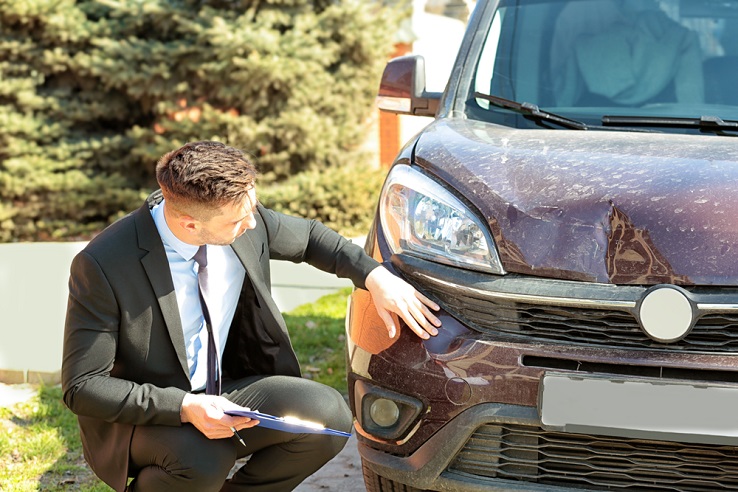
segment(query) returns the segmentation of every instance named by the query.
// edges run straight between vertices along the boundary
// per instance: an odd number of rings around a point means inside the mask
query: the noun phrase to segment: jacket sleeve
[[[180,425],[180,407],[186,391],[176,388],[163,388],[148,384],[140,384],[112,376],[117,349],[120,326],[120,313],[114,292],[102,269],[91,255],[84,251],[76,256],[72,264],[69,285],[69,295],[65,327],[62,367],[62,383],[65,404],[76,414],[100,419],[110,422],[127,423],[137,425],[157,424],[164,425]]]
[[[358,288],[365,288],[365,280],[369,273],[381,264],[372,258],[359,246],[317,221],[290,216],[259,206],[259,212],[264,222],[268,239],[270,258],[295,262],[306,262],[319,269],[351,280]]]

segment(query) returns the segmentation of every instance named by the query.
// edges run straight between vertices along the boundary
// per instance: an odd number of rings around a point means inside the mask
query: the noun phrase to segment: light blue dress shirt
[[[163,242],[171,273],[181,320],[192,390],[197,391],[205,388],[207,376],[207,350],[208,336],[198,294],[197,265],[193,258],[199,246],[188,244],[178,239],[169,228],[164,217],[162,202],[152,209],[151,214]],[[208,280],[209,295],[206,301],[209,308],[214,336],[219,356],[219,366],[245,276],[245,269],[233,250],[230,246],[207,245],[208,266]]]

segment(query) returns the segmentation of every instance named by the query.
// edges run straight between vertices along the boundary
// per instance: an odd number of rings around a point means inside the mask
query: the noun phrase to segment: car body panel
[[[449,181],[489,220],[506,271],[549,277],[622,284],[738,285],[738,197],[738,147],[731,138],[718,139],[690,135],[600,131],[518,130],[465,119],[440,120],[425,130],[417,142],[415,162],[445,182]]]

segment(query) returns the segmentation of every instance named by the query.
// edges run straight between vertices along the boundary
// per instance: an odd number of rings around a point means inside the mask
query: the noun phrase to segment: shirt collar
[[[164,199],[161,202],[152,208],[151,213],[156,226],[164,245],[172,249],[184,259],[188,261],[192,259],[198,250],[198,246],[189,244],[182,241],[176,237],[167,224],[164,214]]]

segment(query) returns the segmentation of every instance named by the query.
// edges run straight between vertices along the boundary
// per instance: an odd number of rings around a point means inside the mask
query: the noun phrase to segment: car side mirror
[[[440,102],[441,92],[426,92],[425,67],[425,61],[423,57],[418,55],[410,55],[392,59],[387,64],[383,73],[378,93],[378,105],[381,110],[401,114],[435,117]]]

